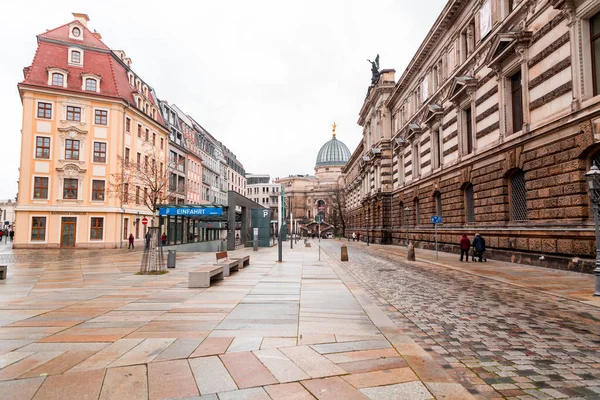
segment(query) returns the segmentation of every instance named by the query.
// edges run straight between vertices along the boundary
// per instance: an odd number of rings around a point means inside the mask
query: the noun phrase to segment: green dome
[[[351,154],[347,146],[342,142],[336,139],[334,134],[333,138],[322,146],[318,154],[315,167],[328,166],[334,165],[336,166],[345,165],[348,161],[351,155]]]

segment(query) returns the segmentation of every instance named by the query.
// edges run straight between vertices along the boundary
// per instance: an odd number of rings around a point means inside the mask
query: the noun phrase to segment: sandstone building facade
[[[408,237],[419,246],[431,247],[434,239],[430,216],[441,215],[444,223],[439,228],[441,245],[449,250],[456,249],[461,234],[479,232],[486,238],[491,257],[561,268],[587,269],[578,259],[594,256],[593,219],[584,176],[594,160],[600,160],[600,0],[451,0],[446,5],[408,66],[396,81],[394,70],[382,70],[376,82],[370,86],[358,122],[363,128],[363,139],[345,167],[346,207],[350,230],[362,231],[362,237],[381,243],[405,244]]]

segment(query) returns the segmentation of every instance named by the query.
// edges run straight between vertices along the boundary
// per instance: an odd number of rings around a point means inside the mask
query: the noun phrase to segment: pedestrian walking
[[[469,254],[469,250],[471,246],[471,243],[466,234],[462,233],[462,237],[460,240],[460,248],[461,252],[460,259],[461,263],[463,260],[463,255],[465,256],[466,260],[466,262],[468,262]]]
[[[10,240],[12,243],[14,236],[14,230],[11,229],[9,233]]]
[[[145,236],[145,247],[146,249],[150,249],[151,235],[149,231],[148,231]]]
[[[487,260],[484,255],[484,253],[486,250],[485,244],[485,240],[480,234],[476,233],[472,243],[473,247],[473,251],[472,260],[473,262],[477,261],[475,259],[477,256],[479,262],[487,261]]]
[[[0,230],[0,242],[1,242],[4,236],[4,230]]]
[[[161,237],[161,241],[163,246],[165,246],[167,242],[167,236],[164,232]]]
[[[129,244],[128,249],[134,249],[134,237],[132,233],[130,233],[129,237],[128,241],[129,239]]]
[[[360,241],[360,232],[357,232],[356,235],[357,241],[361,242]]]
[[[356,241],[356,233],[354,232],[352,232],[352,236],[353,242]]]

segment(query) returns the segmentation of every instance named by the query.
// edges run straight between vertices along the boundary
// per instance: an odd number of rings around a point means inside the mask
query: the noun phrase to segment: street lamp
[[[409,220],[410,214],[410,207],[406,207],[404,210],[406,215],[406,245],[408,249],[409,243],[409,224],[410,218]]]
[[[367,214],[365,218],[366,222],[366,224],[367,246],[369,246],[369,215]]]
[[[600,199],[600,170],[596,164],[594,163],[585,175],[588,186],[589,195],[592,203],[594,215],[595,235],[596,259],[594,272],[595,276],[595,287],[594,296],[600,296],[600,237],[598,215],[598,211]]]

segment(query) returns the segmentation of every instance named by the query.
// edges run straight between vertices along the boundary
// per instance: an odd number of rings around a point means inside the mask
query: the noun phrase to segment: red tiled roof
[[[67,42],[75,45],[92,47],[107,50],[111,49],[107,46],[99,39],[86,27],[78,21],[74,20],[57,28],[48,31],[42,34],[38,35],[38,39],[42,38],[59,40],[63,42]],[[74,24],[76,24],[82,28],[83,39],[81,40],[69,38],[69,28]]]
[[[108,47],[79,22],[74,21],[38,36],[40,38],[56,40],[66,44],[50,42],[43,40],[38,40],[38,47],[32,63],[25,79],[21,84],[48,87],[48,75],[47,68],[59,68],[69,71],[66,89],[50,86],[54,89],[90,94],[90,92],[81,90],[83,81],[82,74],[93,74],[101,77],[100,88],[100,96],[120,98],[130,103],[133,107],[137,107],[133,95],[137,90],[129,84],[127,68],[116,59],[116,55],[110,52]],[[76,46],[87,46],[83,51],[83,67],[68,65],[68,50],[71,45]],[[69,39],[69,26],[73,23],[77,23],[84,31],[84,41]],[[158,102],[149,91],[148,100],[157,110],[157,122],[164,125]]]

